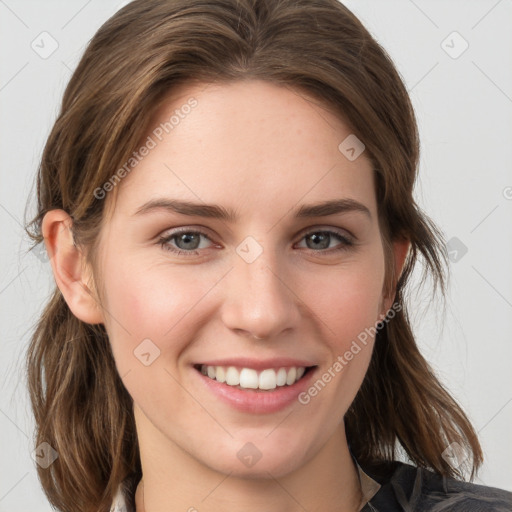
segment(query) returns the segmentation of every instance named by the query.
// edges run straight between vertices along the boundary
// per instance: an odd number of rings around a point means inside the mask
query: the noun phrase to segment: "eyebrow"
[[[189,216],[195,216],[207,218],[218,219],[228,222],[233,223],[237,221],[237,213],[233,210],[217,205],[201,203],[197,203],[175,199],[161,198],[156,198],[147,202],[137,209],[134,215],[141,215],[159,211],[167,211]],[[353,212],[360,212],[372,219],[371,211],[363,204],[355,200],[348,198],[343,198],[321,202],[316,204],[303,205],[295,211],[294,217],[298,219],[320,217]]]

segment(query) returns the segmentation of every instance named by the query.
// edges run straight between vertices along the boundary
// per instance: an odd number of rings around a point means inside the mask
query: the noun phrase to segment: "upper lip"
[[[230,358],[202,361],[196,365],[217,366],[228,367],[230,366],[244,368],[249,368],[257,370],[261,370],[273,368],[290,367],[304,367],[317,366],[314,362],[306,360],[301,360],[293,358],[281,357],[276,358],[267,359],[239,358]]]

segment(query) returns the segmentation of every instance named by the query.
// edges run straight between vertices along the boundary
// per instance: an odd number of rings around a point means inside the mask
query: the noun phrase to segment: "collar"
[[[381,489],[381,485],[367,474],[363,470],[360,466],[355,458],[353,458],[355,464],[357,469],[362,492],[362,499],[358,510],[361,511],[365,506],[377,493]]]

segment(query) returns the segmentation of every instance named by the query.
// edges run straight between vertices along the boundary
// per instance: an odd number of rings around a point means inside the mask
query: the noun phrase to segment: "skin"
[[[393,298],[384,296],[384,252],[378,223],[372,166],[364,154],[350,162],[337,147],[351,132],[349,126],[310,98],[290,89],[257,80],[216,85],[184,87],[160,108],[150,126],[157,126],[193,96],[199,104],[117,185],[115,209],[110,192],[106,199],[110,213],[101,230],[99,258],[101,281],[96,282],[83,253],[72,245],[70,217],[61,210],[52,210],[44,217],[43,230],[56,281],[73,313],[84,322],[105,324],[119,373],[133,400],[144,478],[144,501],[140,483],[136,495],[137,511],[159,512],[172,510],[239,511],[357,510],[361,498],[357,473],[349,453],[342,418],[359,389],[371,358],[372,339],[307,406],[296,402],[281,412],[258,415],[237,411],[200,388],[192,363],[236,355],[263,359],[278,356],[298,357],[316,361],[321,376],[366,328],[374,325],[391,306]],[[233,208],[240,218],[235,222],[181,215],[167,211],[133,215],[142,204],[157,197],[170,197]],[[295,219],[291,213],[303,204],[350,197],[366,206],[372,217],[356,212],[306,219]],[[158,238],[181,226],[206,233],[193,256],[176,255],[159,245]],[[306,235],[328,229],[354,237],[357,245],[335,251],[343,242],[332,236],[327,248],[316,248]],[[147,337],[160,349],[160,356],[145,367],[132,352]],[[254,238],[264,251],[250,264],[235,251],[248,235]],[[261,459],[250,468],[241,463],[236,453],[249,441],[261,452]],[[409,244],[397,241],[394,246],[396,276],[400,274]],[[177,249],[176,238],[166,244]]]

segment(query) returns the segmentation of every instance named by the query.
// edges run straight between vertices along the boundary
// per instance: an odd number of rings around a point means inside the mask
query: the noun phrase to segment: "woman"
[[[59,510],[131,510],[151,512],[181,510],[512,510],[512,493],[460,481],[466,468],[473,476],[483,460],[477,436],[467,417],[435,377],[416,346],[403,298],[409,276],[420,257],[441,290],[445,290],[443,236],[415,204],[412,193],[418,164],[418,136],[413,110],[403,83],[388,56],[349,10],[336,1],[147,0],[130,3],[102,26],[89,45],[66,90],[61,111],[45,147],[38,179],[39,213],[28,228],[36,242],[45,241],[57,286],[32,339],[28,357],[30,393],[37,424],[37,444],[47,442],[59,456],[38,474],[50,502]],[[402,452],[410,464],[395,461]]]

